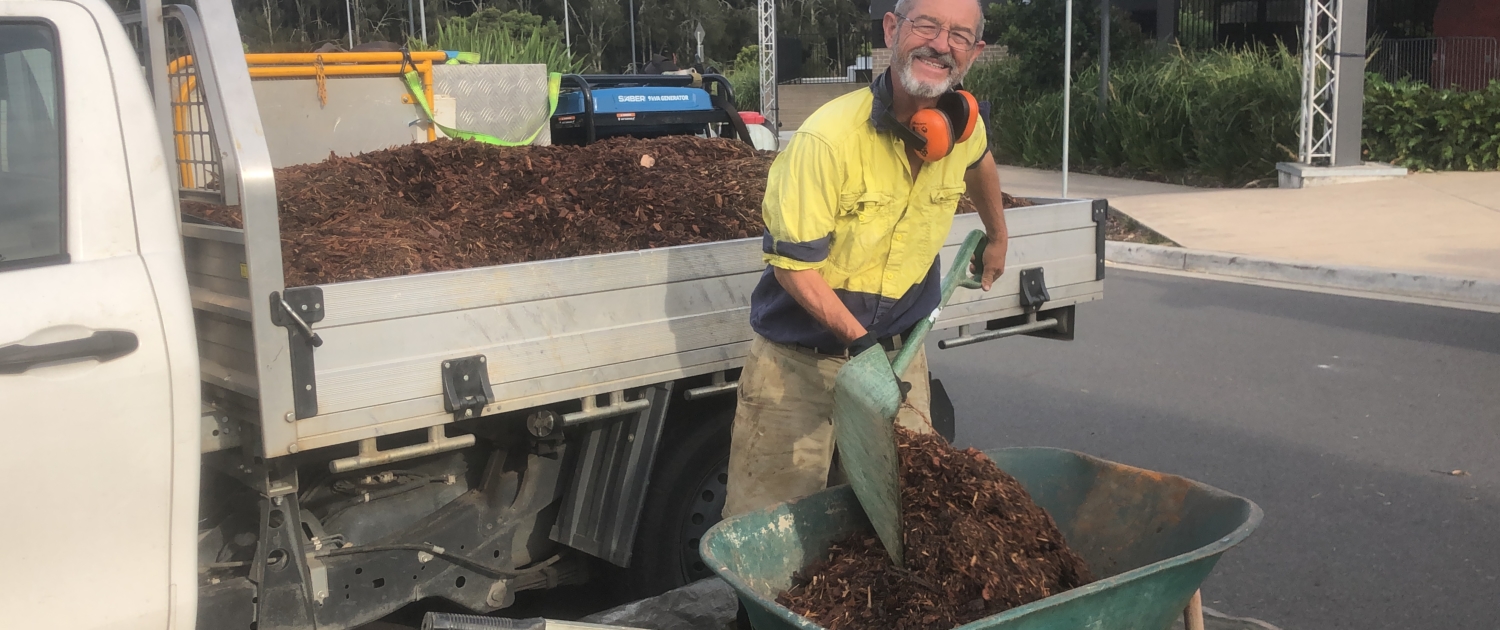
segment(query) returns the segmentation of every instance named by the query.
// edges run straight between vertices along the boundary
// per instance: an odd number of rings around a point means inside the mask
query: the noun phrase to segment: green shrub
[[[758,46],[750,45],[742,48],[736,56],[734,63],[725,76],[730,82],[735,96],[736,108],[741,111],[759,111],[761,107],[760,92],[760,75]]]
[[[1364,147],[1370,159],[1391,162],[1411,169],[1424,170],[1500,170],[1500,82],[1491,82],[1487,89],[1465,92],[1448,89],[1436,90],[1427,85],[1408,82],[1391,83],[1372,73],[1367,78],[1364,126]]]
[[[479,31],[501,30],[514,37],[529,37],[532,32],[540,30],[546,39],[564,40],[563,30],[556,22],[545,20],[542,16],[518,10],[502,11],[492,6],[477,11],[466,17],[452,17],[445,19],[443,23],[456,27],[460,26]]]
[[[1099,114],[1099,67],[1085,67],[1073,85],[1070,160],[1075,168],[1095,166],[1179,179],[1185,176],[1232,186],[1275,176],[1275,163],[1294,159],[1300,86],[1299,60],[1286,50],[1251,49],[1147,54],[1113,67],[1107,114]],[[997,155],[1005,162],[1044,168],[1061,168],[1062,96],[1060,89],[1027,96],[1025,68],[1016,60],[1006,60],[973,69],[965,85],[993,106],[989,132]]]
[[[482,63],[505,64],[545,64],[550,72],[576,73],[583,68],[583,63],[568,53],[561,31],[555,23],[543,23],[542,17],[518,11],[501,12],[490,7],[465,18],[455,17],[438,22],[436,36],[427,47],[414,40],[410,43],[414,50],[453,50],[477,53]]]

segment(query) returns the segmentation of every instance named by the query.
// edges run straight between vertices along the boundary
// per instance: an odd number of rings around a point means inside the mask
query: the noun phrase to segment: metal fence
[[[1463,90],[1475,90],[1484,88],[1493,80],[1500,80],[1500,40],[1488,37],[1444,37],[1437,38],[1389,39],[1379,43],[1372,56],[1370,70],[1393,82],[1405,80],[1426,84],[1438,89],[1451,88]]]
[[[1178,0],[1175,27],[1178,42],[1186,49],[1204,49],[1225,45],[1263,44],[1273,46],[1279,42],[1295,50],[1298,45],[1300,28],[1304,14],[1304,0]]]

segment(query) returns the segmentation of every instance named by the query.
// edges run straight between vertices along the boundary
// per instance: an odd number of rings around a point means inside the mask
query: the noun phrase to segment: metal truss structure
[[[1336,59],[1343,0],[1307,0],[1305,12],[1303,36],[1303,66],[1299,161],[1304,164],[1326,165],[1333,159],[1337,130],[1335,118],[1338,107],[1338,93],[1337,86],[1338,68]]]
[[[759,40],[758,45],[760,66],[760,96],[761,112],[771,124],[773,128],[779,129],[779,117],[777,95],[776,24],[776,8],[774,0],[758,0],[758,30]]]

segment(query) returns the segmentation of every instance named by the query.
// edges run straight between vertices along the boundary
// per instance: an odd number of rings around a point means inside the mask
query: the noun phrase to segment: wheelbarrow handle
[[[893,371],[899,378],[914,359],[918,350],[922,346],[926,336],[956,288],[960,286],[972,289],[980,289],[983,272],[983,252],[988,239],[983,231],[973,230],[966,237],[951,265],[948,274],[941,280],[941,293],[939,305],[929,316],[920,321],[914,326],[911,334],[904,340],[902,348],[892,364]],[[970,276],[968,272],[971,265],[978,272]]]

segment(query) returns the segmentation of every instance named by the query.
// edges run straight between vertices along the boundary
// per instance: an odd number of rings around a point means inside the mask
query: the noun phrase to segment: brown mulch
[[[878,628],[896,630],[945,630],[1089,583],[1094,579],[1081,558],[1069,549],[1051,517],[1033,501],[1021,485],[976,449],[957,450],[937,435],[918,435],[897,427],[901,467],[901,497],[906,569],[896,568],[873,532],[862,532],[832,546],[829,559],[817,562],[794,577],[794,586],[776,599],[778,603],[831,630]]]
[[[678,136],[648,140],[613,138],[587,147],[565,146],[507,148],[450,140],[416,144],[276,170],[286,285],[300,286],[744,238],[761,235],[760,207],[772,155],[736,141]],[[241,226],[237,209],[185,204],[184,211],[232,227]]]
[[[677,136],[646,140],[616,137],[587,147],[565,146],[504,148],[447,139],[278,169],[276,175],[286,286],[301,286],[755,237],[763,232],[760,211],[767,174],[774,155],[733,140]],[[184,201],[184,213],[231,227],[242,227],[238,208]],[[958,212],[973,211],[972,203],[965,197]],[[1006,196],[1007,207],[1027,203]]]

